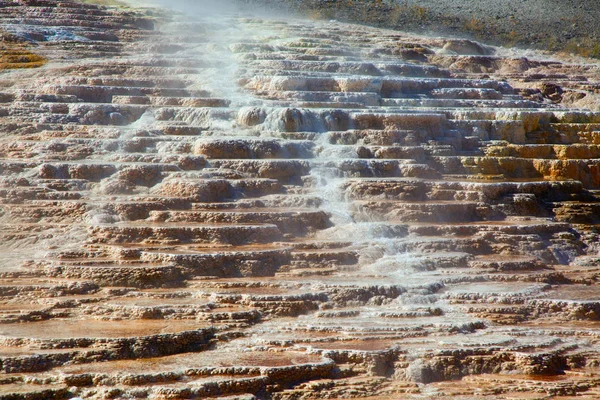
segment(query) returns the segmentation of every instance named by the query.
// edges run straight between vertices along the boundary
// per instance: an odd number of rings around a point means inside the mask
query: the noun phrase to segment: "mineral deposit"
[[[596,64],[560,62],[458,39],[428,38],[344,23],[226,13],[187,16],[164,10],[97,6],[69,0],[0,1],[3,56],[0,65],[0,143],[0,399],[124,398],[181,399],[197,398],[262,399],[600,399],[600,111],[600,70]]]

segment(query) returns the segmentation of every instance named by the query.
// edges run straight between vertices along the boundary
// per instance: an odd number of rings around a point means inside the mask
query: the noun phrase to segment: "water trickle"
[[[315,157],[312,161],[311,176],[317,193],[322,202],[321,208],[330,214],[334,226],[320,234],[332,240],[355,240],[355,232],[351,229],[354,219],[350,210],[350,205],[345,196],[343,188],[345,182],[345,178],[343,174],[333,163],[345,158],[356,158],[357,154],[352,147],[340,147],[330,144],[328,132],[320,132],[318,137],[317,146],[315,150]]]

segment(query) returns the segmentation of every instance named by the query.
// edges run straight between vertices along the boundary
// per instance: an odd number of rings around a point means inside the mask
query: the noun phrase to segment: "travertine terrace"
[[[0,2],[3,47],[29,55],[11,63],[39,62],[33,69],[14,64],[0,74],[0,399],[119,398],[402,399],[495,399],[600,398],[600,312],[598,224],[600,220],[600,113],[596,111],[600,72],[597,66],[527,59],[465,40],[414,37],[397,32],[332,22],[226,15],[190,18],[165,11],[107,8],[72,1],[24,0]]]

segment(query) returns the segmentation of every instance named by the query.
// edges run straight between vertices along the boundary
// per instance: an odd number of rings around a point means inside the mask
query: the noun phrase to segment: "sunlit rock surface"
[[[0,27],[49,61],[42,69],[14,69],[0,74],[0,399],[69,398],[128,398],[419,399],[600,398],[600,244],[600,113],[577,107],[596,108],[600,77],[598,66],[528,59],[466,41],[411,37],[401,33],[333,22],[248,18],[226,14],[192,18],[160,12],[110,9],[73,2],[32,0],[0,3]]]

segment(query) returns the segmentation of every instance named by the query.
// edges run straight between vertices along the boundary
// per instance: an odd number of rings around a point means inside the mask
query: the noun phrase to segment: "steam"
[[[89,192],[88,201],[88,210],[84,218],[86,225],[91,226],[116,223],[122,221],[119,216],[109,209],[107,199],[112,194],[120,194],[119,189],[125,185],[120,184],[118,177],[118,172],[102,180]],[[127,126],[119,128],[119,135],[116,139],[116,146],[109,146],[116,148],[105,157],[106,161],[111,162],[110,157],[117,155],[126,153],[126,143],[136,137],[139,132],[145,132],[149,130],[157,123],[152,109],[148,109],[139,119]]]
[[[213,0],[154,0],[146,1],[132,0],[131,3],[137,3],[141,5],[165,8],[190,16],[203,17],[207,17],[232,13],[236,13],[242,11],[239,2],[232,0],[223,0],[219,1]]]
[[[133,6],[141,8],[148,7],[167,9],[180,14],[180,18],[182,17],[190,19],[222,17],[228,15],[234,15],[242,17],[259,16],[263,18],[268,17],[282,17],[289,18],[290,14],[290,10],[283,11],[283,5],[273,1],[269,6],[258,1],[246,0],[125,0]]]

